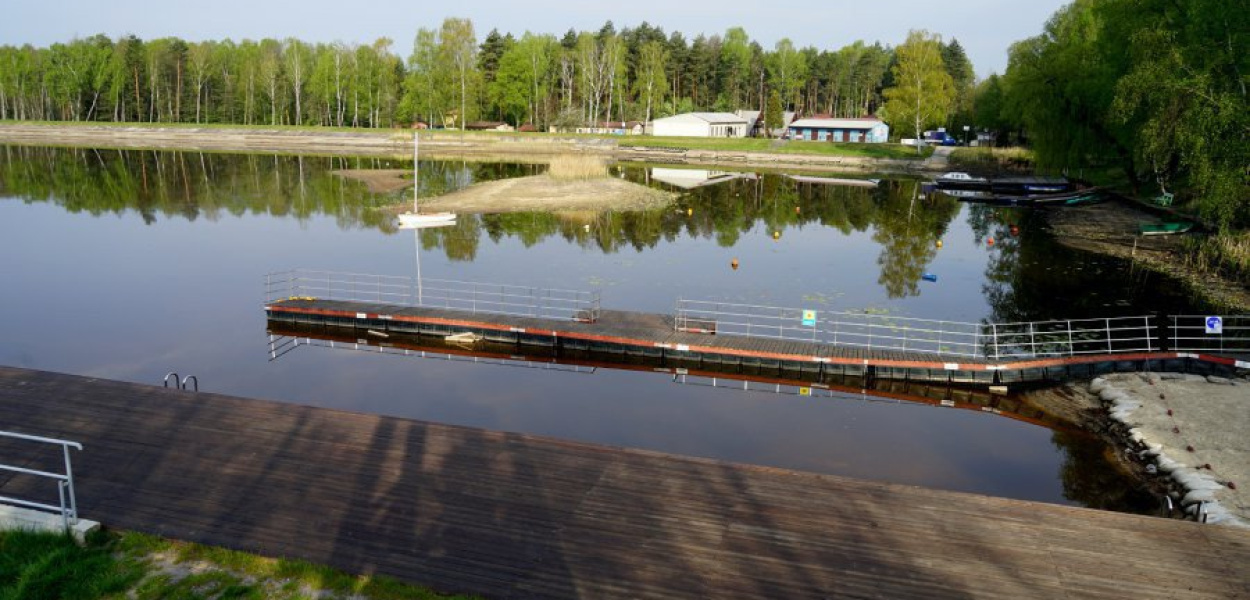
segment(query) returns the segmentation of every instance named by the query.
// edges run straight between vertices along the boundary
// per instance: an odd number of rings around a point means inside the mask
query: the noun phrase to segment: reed
[[[1230,233],[1221,233],[1194,241],[1189,244],[1188,262],[1193,267],[1199,270],[1210,272],[1219,272],[1241,283],[1250,282],[1250,231]]]
[[[600,157],[580,155],[567,154],[557,156],[552,159],[549,165],[548,175],[553,179],[561,181],[583,181],[607,177],[609,172],[606,164]]]

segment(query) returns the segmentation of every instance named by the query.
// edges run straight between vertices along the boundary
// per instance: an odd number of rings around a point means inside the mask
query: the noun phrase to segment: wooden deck
[[[297,557],[357,572],[380,572],[451,591],[467,591],[500,598],[1085,598],[1182,599],[1250,597],[1250,532],[1230,528],[770,469],[241,398],[0,367],[0,428],[82,441],[86,449],[74,458],[82,514],[113,526],[266,554]],[[55,458],[0,443],[0,457],[34,466]],[[30,479],[0,479],[5,493],[21,493]]]

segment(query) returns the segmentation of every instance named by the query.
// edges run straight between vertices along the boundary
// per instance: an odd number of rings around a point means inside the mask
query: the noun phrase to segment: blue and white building
[[[873,118],[827,118],[814,117],[796,120],[789,125],[789,137],[793,140],[862,143],[886,143],[889,138],[889,126],[879,119]]]

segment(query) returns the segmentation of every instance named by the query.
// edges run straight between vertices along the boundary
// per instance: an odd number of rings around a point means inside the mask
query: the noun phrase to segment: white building
[[[686,113],[658,119],[652,121],[652,130],[654,136],[711,137],[746,137],[749,127],[747,119],[731,113]]]

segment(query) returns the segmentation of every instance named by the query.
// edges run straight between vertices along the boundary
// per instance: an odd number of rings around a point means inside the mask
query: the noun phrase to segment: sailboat
[[[416,229],[428,227],[437,227],[450,225],[455,223],[457,215],[451,212],[421,213],[418,206],[419,188],[419,133],[414,130],[414,178],[413,211],[398,215],[400,229]]]

